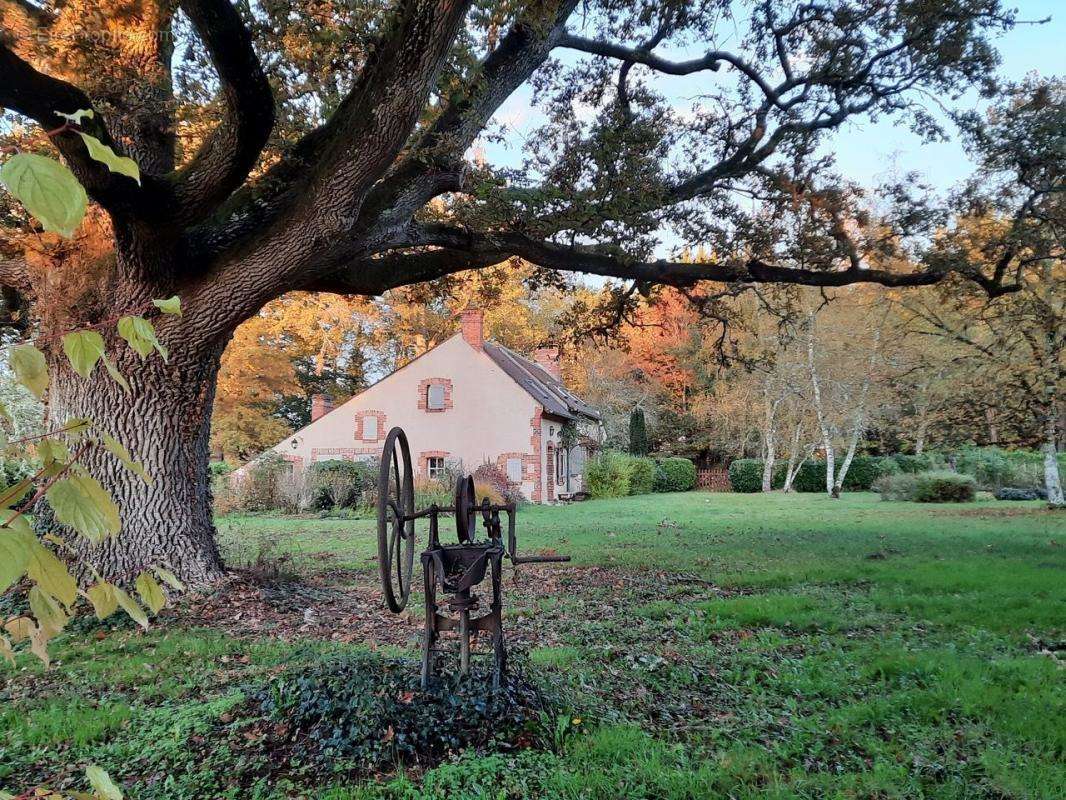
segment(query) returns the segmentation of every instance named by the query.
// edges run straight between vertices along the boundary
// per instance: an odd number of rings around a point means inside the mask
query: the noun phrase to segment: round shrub
[[[728,470],[728,475],[732,491],[740,493],[753,493],[761,491],[762,485],[762,474],[764,466],[764,460],[746,458],[744,459],[737,459],[730,463]]]
[[[659,462],[655,481],[654,492],[676,492],[689,491],[695,488],[697,480],[697,471],[695,465],[690,459],[678,457],[666,458]]]
[[[977,488],[976,482],[973,476],[945,471],[918,473],[916,485],[914,500],[918,502],[971,502],[975,500]]]
[[[651,493],[654,489],[657,471],[657,465],[652,458],[634,456],[629,458],[630,464],[630,479],[629,494],[634,495]]]
[[[913,501],[917,483],[917,474],[906,472],[897,473],[883,476],[875,481],[872,487],[874,491],[879,493],[882,500],[894,500]]]
[[[607,450],[586,461],[584,481],[585,490],[594,498],[622,497],[630,494],[631,459],[625,454],[617,451]]]

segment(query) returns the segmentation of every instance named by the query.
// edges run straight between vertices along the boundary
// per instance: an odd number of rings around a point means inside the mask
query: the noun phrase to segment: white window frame
[[[426,456],[426,469],[427,477],[431,479],[438,479],[442,477],[446,474],[446,469],[445,458],[441,456]]]
[[[446,406],[446,388],[444,384],[438,383],[430,383],[426,389],[426,406],[428,410],[444,410]],[[439,404],[434,404],[433,400],[435,391],[439,392]]]

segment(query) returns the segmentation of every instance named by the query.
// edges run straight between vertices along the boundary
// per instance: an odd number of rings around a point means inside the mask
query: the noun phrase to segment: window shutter
[[[521,482],[522,478],[522,459],[518,458],[509,458],[507,461],[507,476],[509,482],[516,483]]]
[[[378,437],[378,420],[377,416],[372,415],[363,417],[362,422],[362,439],[366,441],[376,441]]]
[[[443,409],[445,405],[445,387],[440,384],[430,384],[427,391],[427,407],[431,409]]]

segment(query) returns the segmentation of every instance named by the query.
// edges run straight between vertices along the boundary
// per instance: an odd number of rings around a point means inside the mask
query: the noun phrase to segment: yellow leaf
[[[175,295],[167,299],[155,299],[151,302],[163,313],[180,316],[182,315],[181,302],[179,296]]]
[[[32,619],[26,616],[21,616],[7,621],[3,627],[11,637],[13,642],[17,643],[30,637],[35,626]]]
[[[120,336],[143,358],[147,357],[153,349],[157,350],[165,362],[168,357],[168,351],[158,340],[153,325],[147,320],[139,316],[125,316],[120,319],[117,326]]]
[[[130,386],[124,376],[120,373],[115,365],[109,360],[105,354],[101,359],[107,371],[111,377],[127,394],[131,392]]]
[[[0,528],[0,594],[5,591],[23,576],[28,565],[33,541],[32,533],[27,530],[19,531],[12,527]],[[11,513],[4,509],[1,513]]]
[[[105,351],[104,340],[100,333],[92,330],[79,330],[67,334],[62,337],[63,348],[73,369],[83,378],[88,378],[96,364]]]
[[[45,629],[51,637],[59,633],[68,622],[68,618],[55,599],[42,590],[37,585],[29,590],[29,604],[39,627]]]
[[[30,641],[30,646],[31,652],[41,660],[46,668],[50,667],[51,660],[47,648],[50,637],[47,631],[42,628],[38,627],[31,632]]]
[[[146,630],[149,626],[149,622],[147,617],[143,610],[125,591],[114,585],[113,590],[118,605],[138,624]]]
[[[101,582],[90,587],[85,591],[85,595],[93,605],[97,618],[103,620],[112,615],[119,608],[113,585],[105,582]]]
[[[149,485],[153,485],[154,481],[147,473],[141,463],[134,460],[128,450],[116,439],[108,434],[104,433],[102,437],[106,448],[110,452],[130,471],[142,479]]]
[[[106,800],[123,800],[123,795],[120,789],[114,783],[106,772],[98,766],[89,766],[86,770],[86,776],[92,788],[98,795]]]
[[[34,394],[38,399],[42,399],[49,382],[47,366],[43,353],[30,344],[23,344],[15,347],[10,351],[9,360],[10,365],[15,373],[16,379]]]
[[[139,166],[132,158],[117,155],[113,149],[92,135],[79,131],[79,135],[85,144],[91,158],[106,165],[111,172],[124,175],[134,179],[139,185],[141,182]]]
[[[155,615],[165,606],[166,600],[165,596],[159,584],[152,575],[147,572],[142,572],[137,578],[135,582],[136,589],[141,599]]]
[[[56,482],[47,490],[46,497],[59,522],[70,527],[94,543],[98,543],[107,537],[117,534],[121,528],[119,509],[102,485],[89,475],[72,475]]]
[[[49,550],[29,534],[33,541],[26,572],[27,576],[51,596],[59,600],[68,608],[72,607],[77,595],[77,584],[63,563]]]
[[[183,583],[171,571],[160,566],[151,567],[162,581],[177,591],[184,591],[185,587]]]

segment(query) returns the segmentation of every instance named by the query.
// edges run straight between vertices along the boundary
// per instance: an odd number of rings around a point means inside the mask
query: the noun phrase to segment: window
[[[521,458],[509,458],[506,465],[507,477],[508,481],[514,483],[518,483],[522,481],[523,466],[523,462]]]
[[[442,457],[426,457],[427,475],[430,479],[438,479],[444,477],[445,473],[445,459]]]
[[[566,475],[565,474],[565,452],[561,449],[556,452],[556,482],[561,484],[565,482]]]
[[[362,439],[365,441],[376,441],[378,437],[378,417],[373,415],[362,417]]]
[[[427,409],[440,410],[445,408],[445,386],[441,384],[430,384],[427,388]]]

